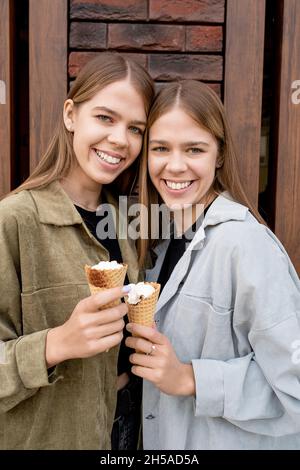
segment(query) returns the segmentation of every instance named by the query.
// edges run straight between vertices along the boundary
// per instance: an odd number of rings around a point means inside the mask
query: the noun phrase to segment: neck
[[[186,231],[192,227],[192,226],[203,213],[207,206],[215,199],[216,195],[217,194],[213,193],[209,197],[203,198],[203,200],[195,204],[187,206],[179,210],[174,211],[174,221],[176,228],[176,232],[179,236],[183,235]]]
[[[73,178],[67,177],[60,180],[60,183],[67,194],[74,204],[83,208],[90,211],[96,211],[96,210],[100,203],[100,199],[101,195],[102,185],[98,184],[94,185],[85,184],[81,181],[78,181],[74,184]]]

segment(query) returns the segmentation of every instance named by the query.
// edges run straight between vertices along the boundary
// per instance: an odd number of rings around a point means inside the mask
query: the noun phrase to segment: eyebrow
[[[202,141],[192,141],[184,143],[185,146],[190,146],[203,145],[208,146],[210,145],[206,142]]]
[[[207,142],[199,141],[188,141],[190,142],[185,142],[181,145],[184,147],[190,147],[198,145],[210,146],[209,145]],[[168,145],[169,143],[168,141],[162,140],[150,140],[150,142],[148,143],[153,144]]]
[[[109,108],[102,106],[97,106],[92,110],[95,111],[100,110],[108,113],[115,117],[120,119],[121,117],[121,115],[115,111]],[[137,125],[141,125],[146,126],[146,122],[144,121],[134,120],[130,123]]]

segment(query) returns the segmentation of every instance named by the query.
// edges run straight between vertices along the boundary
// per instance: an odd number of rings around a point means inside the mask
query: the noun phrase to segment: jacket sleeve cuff
[[[204,359],[197,360],[193,360],[192,363],[195,377],[196,389],[196,395],[194,403],[194,408],[195,416],[219,417],[223,417],[224,413],[224,382],[223,371],[219,361]]]
[[[30,389],[51,385],[62,377],[57,375],[56,367],[52,368],[48,371],[46,364],[45,351],[47,334],[49,329],[22,336],[16,344],[16,360],[19,374],[25,388]]]

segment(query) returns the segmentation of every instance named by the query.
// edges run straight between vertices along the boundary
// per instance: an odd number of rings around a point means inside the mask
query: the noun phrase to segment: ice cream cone
[[[129,322],[136,323],[145,326],[153,326],[154,322],[154,316],[157,302],[160,290],[160,284],[152,282],[148,283],[146,282],[145,284],[150,284],[155,290],[150,296],[146,298],[142,298],[137,304],[132,304],[128,303],[126,296],[125,301],[128,307],[128,316]]]
[[[89,286],[91,294],[94,294],[114,287],[123,286],[126,275],[128,265],[123,263],[122,264],[123,268],[117,269],[104,269],[102,270],[93,268],[85,264],[85,271]],[[117,299],[101,307],[101,310],[115,306],[119,304],[121,300]]]

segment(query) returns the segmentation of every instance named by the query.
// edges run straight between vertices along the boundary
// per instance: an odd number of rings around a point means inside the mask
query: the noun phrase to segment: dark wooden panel
[[[12,89],[12,62],[11,25],[10,11],[11,5],[7,0],[0,0],[0,197],[10,191],[11,187],[11,169],[12,147]]]
[[[261,119],[262,86],[263,76],[264,31],[265,19],[265,0],[227,0],[225,77],[224,90],[225,105],[232,128],[240,163],[240,167],[245,189],[256,207],[258,203],[259,179],[259,166]]]
[[[282,55],[281,57],[279,111],[277,157],[277,183],[276,198],[275,231],[287,249],[299,273],[300,273],[300,245],[299,241],[300,225],[300,135],[300,91],[292,88],[293,82],[300,80],[300,53],[299,49],[300,39],[299,0],[285,0],[283,6]]]
[[[29,50],[30,58],[29,73],[30,95],[30,170],[34,168],[42,155],[51,137],[67,91],[67,43],[68,21],[67,12],[68,0],[29,0]]]

